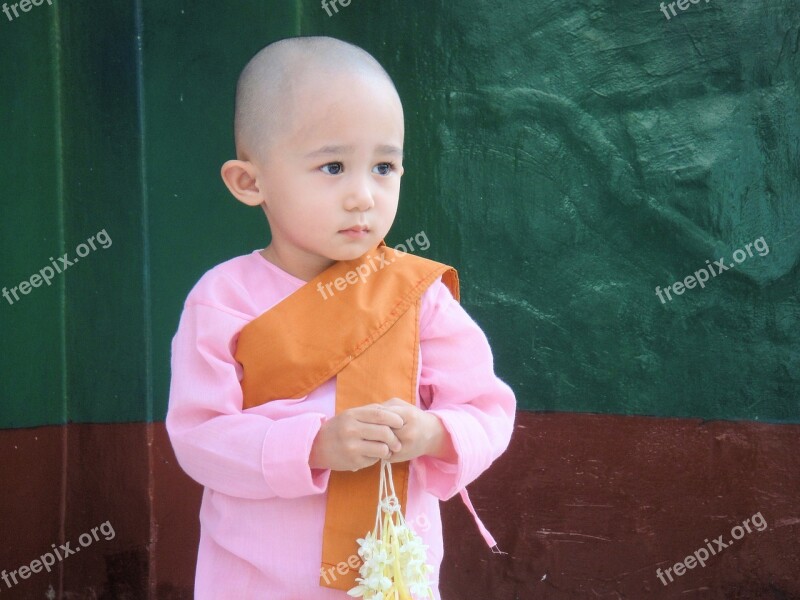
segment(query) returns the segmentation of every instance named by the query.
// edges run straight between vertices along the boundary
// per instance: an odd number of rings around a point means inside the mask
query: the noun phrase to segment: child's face
[[[336,75],[327,79],[323,77],[293,92],[293,105],[286,128],[269,148],[260,167],[259,188],[263,191],[265,209],[272,234],[272,247],[285,259],[290,259],[296,267],[308,266],[320,271],[335,261],[357,258],[376,245],[387,233],[395,217],[399,198],[404,130],[402,107],[396,93],[389,83],[379,78],[354,75]]]

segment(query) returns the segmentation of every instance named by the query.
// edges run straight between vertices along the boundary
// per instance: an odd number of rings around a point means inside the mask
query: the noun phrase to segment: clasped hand
[[[372,465],[382,459],[388,459],[391,463],[407,461],[422,455],[435,453],[440,446],[442,437],[446,433],[438,417],[398,398],[392,398],[380,404],[376,403],[346,410],[324,422],[313,443],[309,461],[310,468],[356,471]]]

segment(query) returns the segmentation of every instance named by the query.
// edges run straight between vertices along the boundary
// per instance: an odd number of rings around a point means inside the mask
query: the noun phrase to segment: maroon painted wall
[[[558,413],[544,414],[520,412],[510,448],[469,490],[475,506],[506,555],[491,554],[458,498],[444,504],[446,549],[441,588],[444,600],[488,600],[602,598],[751,598],[755,600],[799,598],[800,470],[800,426]],[[59,563],[53,573],[40,572],[10,589],[0,581],[0,595],[5,598],[45,598],[50,587],[62,598],[157,598],[161,600],[190,599],[197,543],[200,488],[178,468],[162,424],[52,426],[0,432],[0,446],[10,449],[4,463],[4,480],[15,484],[0,486],[0,512],[14,517],[3,519],[0,569],[14,570],[50,549],[42,540],[62,545],[108,520],[117,534],[110,542],[102,538]],[[720,535],[727,544],[732,528],[760,512],[767,527],[753,531],[665,586],[655,576]]]

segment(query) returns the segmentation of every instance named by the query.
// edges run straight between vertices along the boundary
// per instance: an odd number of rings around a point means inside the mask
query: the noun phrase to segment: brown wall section
[[[0,490],[1,527],[0,570],[13,571],[65,543],[80,550],[57,562],[51,572],[34,573],[24,580],[17,575],[17,585],[7,573],[11,588],[0,578],[0,597],[7,599],[49,598],[50,589],[55,598],[117,600],[151,599],[168,600],[190,599],[198,532],[197,517],[201,490],[177,466],[162,423],[138,424],[78,425],[0,431],[0,445],[5,451],[0,462],[4,483]],[[98,529],[89,546],[80,547],[80,535],[91,534],[93,527]],[[107,521],[104,531],[98,528]]]
[[[447,600],[478,597],[495,600],[606,598],[611,599],[676,598],[784,600],[800,598],[800,426],[732,422],[570,414],[519,413],[516,429],[509,451],[469,488],[473,502],[507,556],[491,555],[471,528],[469,514],[456,502],[447,503],[445,527],[449,533],[442,590]],[[727,543],[732,528],[759,511],[768,525],[764,531],[750,533],[706,561],[706,568],[695,567],[665,586],[656,577],[656,568],[669,568],[721,534]]]
[[[573,414],[540,414],[521,412],[509,451],[469,489],[474,504],[507,556],[491,554],[458,499],[445,503],[446,555],[441,588],[444,600],[505,600],[597,598],[715,598],[790,599],[800,597],[800,548],[800,426]],[[102,537],[56,565],[52,573],[35,573],[10,589],[0,579],[0,598],[45,598],[51,586],[58,598],[150,599],[190,599],[198,534],[199,488],[179,470],[162,424],[84,425],[1,431],[3,485],[0,489],[0,510],[3,514],[0,570],[12,571],[68,540],[76,548],[79,536],[109,520],[117,537],[109,541]],[[768,526],[762,531],[754,530],[707,560],[665,586],[655,576],[721,535],[728,544],[732,528],[759,512]]]

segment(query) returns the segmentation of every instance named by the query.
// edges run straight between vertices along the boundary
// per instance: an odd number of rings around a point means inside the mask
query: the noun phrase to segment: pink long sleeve
[[[455,464],[430,457],[420,457],[413,462],[425,490],[443,501],[451,498],[488,468],[493,461],[507,448],[511,437],[516,409],[516,402],[512,390],[494,374],[492,354],[487,339],[479,327],[453,298],[446,286],[437,281],[430,294],[430,309],[423,312],[420,328],[421,366],[419,392],[423,405],[439,417],[451,437],[458,458]]]
[[[279,419],[270,418],[256,411],[242,412],[241,369],[233,357],[235,337],[249,319],[203,304],[187,303],[173,344],[170,404],[166,424],[179,464],[192,478],[208,488],[231,496],[254,499],[291,498],[325,492],[330,471],[311,469],[308,464],[311,447],[326,413],[313,410]]]

